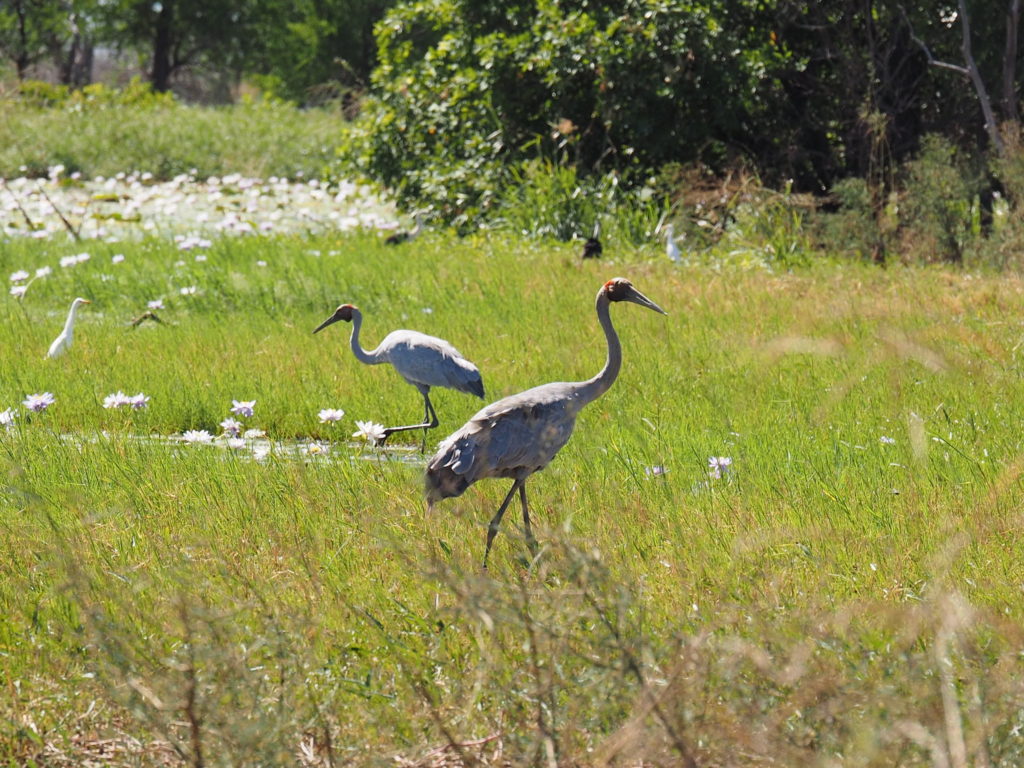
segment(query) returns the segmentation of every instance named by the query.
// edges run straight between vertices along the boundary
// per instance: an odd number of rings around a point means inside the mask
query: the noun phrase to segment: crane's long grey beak
[[[313,332],[314,334],[318,332],[341,319],[336,313],[330,317],[318,326]]]
[[[624,299],[665,315],[668,314],[656,304],[633,287],[630,287],[628,295]]]

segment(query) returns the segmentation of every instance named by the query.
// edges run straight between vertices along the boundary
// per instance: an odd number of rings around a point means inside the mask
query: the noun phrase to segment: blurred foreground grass
[[[580,265],[572,249],[504,238],[455,240],[430,234],[404,248],[383,248],[375,236],[219,240],[202,263],[159,241],[117,246],[126,259],[114,267],[99,245],[88,262],[56,271],[0,306],[0,411],[46,389],[58,399],[46,414],[19,413],[15,429],[0,432],[0,569],[0,660],[7,683],[0,751],[10,763],[360,764],[769,765],[1014,765],[1024,761],[1020,528],[1022,283],[1017,277],[824,265],[796,274],[674,266],[636,251]],[[531,565],[512,514],[507,515],[486,575],[479,570],[486,526],[508,483],[484,482],[427,514],[421,496],[422,463],[348,443],[356,418],[398,424],[419,414],[419,395],[387,367],[362,367],[347,350],[347,326],[310,333],[343,300],[362,306],[366,347],[397,327],[410,327],[448,339],[481,368],[490,400],[550,380],[587,378],[604,362],[603,341],[593,313],[593,294],[612,275],[626,276],[670,313],[666,319],[627,305],[612,308],[626,350],[623,372],[612,390],[583,413],[568,447],[529,484],[544,551]],[[261,462],[220,448],[138,440],[136,436],[218,428],[234,399],[257,400],[250,425],[279,440],[330,440],[327,454],[303,457],[274,453]],[[0,268],[34,270],[79,247],[21,242],[0,253]],[[88,297],[71,354],[55,362],[41,359],[75,294]],[[436,393],[440,439],[480,407],[473,399],[444,389]],[[129,414],[103,410],[102,397],[118,389],[151,395],[150,408]],[[157,296],[165,300],[161,324],[125,325]],[[326,406],[346,409],[342,423],[322,426],[315,415]],[[709,476],[709,456],[733,459],[722,477]]]

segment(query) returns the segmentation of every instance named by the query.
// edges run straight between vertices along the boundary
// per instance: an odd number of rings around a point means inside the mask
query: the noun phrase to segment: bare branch
[[[37,184],[37,188],[39,192],[46,200],[58,215],[68,232],[72,235],[73,239],[77,242],[81,242],[81,237],[78,230],[73,226],[60,209],[47,194],[41,184]]]
[[[37,228],[18,198],[14,193],[7,183],[6,179],[0,178],[0,183],[14,201],[19,211],[22,215],[31,231],[35,231]]]
[[[1003,154],[1004,148],[1002,139],[999,134],[998,126],[992,108],[990,99],[973,56],[970,38],[970,31],[969,18],[965,0],[959,0],[958,4],[962,33],[962,52],[971,80],[974,85],[984,117],[986,130],[993,145],[999,154]]]
[[[909,31],[911,39],[921,50],[925,55],[929,65],[950,70],[965,76],[970,76],[967,68],[962,66],[936,59],[927,44],[920,38],[916,35],[913,25],[908,16],[905,9],[901,4],[900,9],[901,15]]]
[[[983,115],[986,131],[991,142],[999,154],[1003,155],[1004,147],[991,105],[991,101],[973,56],[970,36],[970,22],[965,0],[958,0],[958,13],[962,34],[961,51],[966,67],[936,59],[927,44],[915,34],[913,26],[904,7],[900,5],[900,12],[907,26],[912,40],[922,50],[931,66],[947,69],[968,77],[974,87]],[[1010,0],[1016,4],[1020,0]]]

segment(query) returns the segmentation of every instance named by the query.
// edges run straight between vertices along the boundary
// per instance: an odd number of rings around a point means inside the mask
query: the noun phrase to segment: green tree
[[[184,68],[202,66],[221,70],[237,77],[243,72],[252,46],[257,45],[253,20],[260,8],[262,0],[111,0],[102,5],[106,38],[121,48],[143,52],[149,71],[149,78],[154,90],[161,92],[169,90],[173,76]]]
[[[328,97],[353,90],[366,90],[376,59],[376,44],[373,34],[374,27],[394,0],[263,0],[255,16],[255,39],[260,42],[252,48],[247,67],[249,73],[258,75],[259,82],[280,95],[303,102],[317,99],[318,88],[325,88]]]
[[[29,68],[49,54],[55,40],[64,36],[68,18],[68,4],[62,0],[4,0],[0,5],[0,51],[4,57],[13,63],[19,80],[24,79]]]
[[[467,207],[486,206],[493,181],[518,160],[541,155],[572,166],[579,172],[645,170],[673,160],[724,164],[730,151],[754,126],[764,107],[763,73],[788,55],[763,29],[764,5],[754,0],[678,3],[665,0],[473,2],[469,0],[421,0],[397,5],[377,27],[379,65],[372,80],[375,88],[360,158],[368,172],[412,197],[426,197],[457,215]]]

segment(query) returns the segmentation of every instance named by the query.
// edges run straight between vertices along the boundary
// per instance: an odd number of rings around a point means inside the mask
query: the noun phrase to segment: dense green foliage
[[[928,66],[925,51],[962,67],[955,14],[944,23],[930,3],[909,9],[840,1],[807,5],[778,2],[559,2],[483,3],[454,0],[423,0],[399,4],[377,28],[380,62],[374,76],[375,102],[368,167],[378,176],[416,196],[433,192],[427,169],[471,194],[476,174],[537,154],[568,162],[582,172],[659,168],[668,162],[699,162],[721,169],[742,158],[769,181],[793,178],[798,190],[821,192],[846,175],[872,176],[911,156],[925,131],[937,131],[976,150],[983,135],[977,96],[964,75]],[[988,44],[1003,31],[1003,19],[980,12],[974,23],[981,79],[990,86],[1003,80],[1001,46]],[[1001,122],[1017,118],[1007,103],[998,116]]]
[[[366,171],[412,199],[424,199],[454,216],[493,205],[492,190],[512,181],[509,172],[522,159],[543,158],[587,174],[605,169],[636,176],[670,161],[722,161],[730,141],[752,128],[759,77],[781,54],[763,34],[757,42],[741,32],[754,26],[742,16],[754,13],[745,2],[728,6],[638,0],[625,3],[540,3],[498,4],[435,0],[400,5],[377,28],[380,62],[374,74],[374,94],[364,120],[369,129],[359,159]]]
[[[135,53],[155,91],[166,91],[182,75],[207,82],[206,91],[223,100],[228,95],[227,86],[236,85],[242,76],[256,77],[260,85],[276,94],[301,101],[323,100],[322,90],[333,96],[364,88],[376,58],[372,28],[393,0],[164,0],[150,3],[133,0],[13,0],[0,4],[0,56],[13,64],[19,79],[26,77],[33,65],[52,64],[61,83],[78,86],[88,84],[95,50],[100,47]]]

